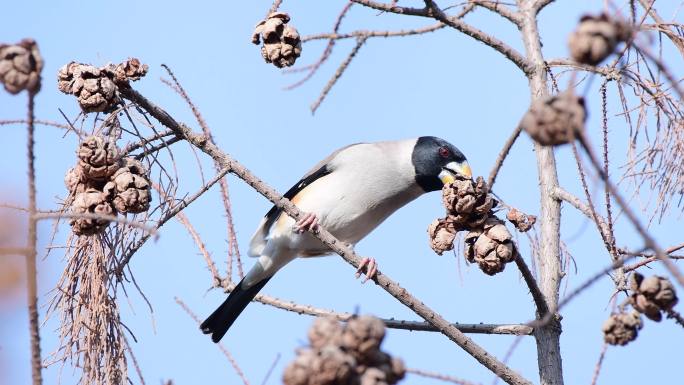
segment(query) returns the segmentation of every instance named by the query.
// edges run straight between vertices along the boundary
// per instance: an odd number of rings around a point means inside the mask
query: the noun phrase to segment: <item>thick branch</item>
[[[292,202],[278,194],[274,189],[267,185],[229,155],[222,151],[204,136],[194,133],[186,126],[180,124],[166,112],[145,98],[135,90],[128,88],[121,88],[122,96],[136,103],[161,123],[171,129],[226,168],[230,169],[232,173],[240,178],[296,220],[302,213]],[[428,322],[485,366],[509,384],[532,384],[508,367],[482,348],[442,317],[424,304],[397,283],[379,271],[372,280],[402,303]],[[357,269],[361,260],[356,253],[333,236],[327,230],[320,228],[314,235],[333,251],[339,254],[343,259]]]
[[[370,0],[351,0],[357,3],[375,9],[392,13],[426,17],[430,17],[440,21],[477,40],[495,49],[515,64],[526,74],[531,73],[532,69],[528,62],[519,52],[502,41],[464,22],[458,18],[449,16],[436,6],[423,8],[401,7],[396,5],[386,4]]]
[[[535,143],[540,193],[540,213],[539,284],[547,305],[551,310],[558,307],[561,274],[560,243],[560,225],[561,215],[560,202],[552,196],[552,192],[558,184],[557,168],[553,148]],[[535,70],[528,73],[531,98],[533,101],[546,97],[548,92],[546,64],[543,57],[536,17],[541,5],[539,1],[523,0],[519,2],[523,23],[521,30],[523,42],[528,59],[534,66]],[[562,359],[560,345],[561,323],[553,314],[547,313],[550,322],[535,329],[535,336],[537,344],[537,359],[541,385],[563,385]]]

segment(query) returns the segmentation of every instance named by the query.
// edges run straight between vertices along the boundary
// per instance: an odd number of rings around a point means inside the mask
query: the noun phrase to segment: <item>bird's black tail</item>
[[[243,279],[228,296],[228,297],[200,326],[203,333],[212,335],[212,341],[216,343],[220,341],[237,318],[251,301],[270,279],[269,277],[244,290]]]

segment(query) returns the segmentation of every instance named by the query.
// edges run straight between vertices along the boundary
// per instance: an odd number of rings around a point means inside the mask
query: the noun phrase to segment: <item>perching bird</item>
[[[284,195],[305,213],[297,222],[275,206],[269,210],[251,239],[249,255],[259,258],[254,266],[229,295],[227,299],[200,325],[203,333],[212,335],[212,341],[218,342],[249,303],[279,269],[297,257],[309,257],[327,255],[332,251],[308,232],[321,225],[341,241],[353,246],[373,230],[390,215],[403,206],[426,192],[440,190],[443,184],[451,183],[457,175],[471,178],[471,171],[465,157],[455,146],[440,138],[428,136],[406,140],[355,144],[339,149],[318,164]],[[364,258],[357,273],[357,278],[365,268],[366,280],[377,272],[375,259]]]

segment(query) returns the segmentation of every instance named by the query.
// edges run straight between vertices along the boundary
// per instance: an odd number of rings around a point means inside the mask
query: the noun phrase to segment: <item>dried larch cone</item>
[[[405,368],[402,360],[381,351],[380,346],[385,334],[385,327],[383,322],[375,317],[368,316],[352,317],[343,327],[338,321],[331,317],[317,319],[310,329],[308,335],[311,346],[297,351],[297,358],[287,366],[283,375],[283,383],[287,385],[328,385],[347,384],[351,385],[370,384],[394,384],[405,376]]]
[[[536,216],[526,214],[520,211],[515,208],[511,208],[507,215],[507,219],[521,232],[527,232],[532,228],[536,221]]]
[[[669,311],[677,304],[678,300],[673,284],[667,278],[655,275],[646,278],[636,271],[632,276],[630,281],[630,285],[632,292],[630,300],[634,309],[643,314],[650,319],[657,322],[662,321],[662,316],[661,311]]]
[[[71,62],[61,67],[58,73],[58,87],[63,93],[72,94],[77,97],[78,103],[84,112],[112,112],[116,107],[118,102],[117,91],[117,87],[112,79],[112,75],[110,71],[90,65],[73,62]]]
[[[17,94],[23,90],[27,90],[32,93],[36,93],[40,90],[41,84],[41,73],[43,66],[43,61],[36,42],[32,39],[24,39],[18,43],[13,45],[0,44],[0,83],[3,84],[6,91],[12,94]]]
[[[92,188],[100,190],[104,182],[100,182],[96,181],[86,178],[86,177],[81,166],[77,165],[76,166],[69,168],[66,173],[64,179],[65,185],[70,194],[75,194],[83,192],[90,188]]]
[[[618,20],[615,20],[606,14],[602,14],[597,16],[589,15],[584,15],[580,20],[578,27],[570,36],[568,42],[571,57],[576,61],[584,64],[593,65],[597,65],[613,53],[620,42],[628,40],[631,34],[631,29],[624,23]]]
[[[584,126],[587,115],[583,97],[576,96],[572,90],[567,90],[565,92],[535,101],[530,107],[522,119],[520,124],[525,131],[535,140],[543,145],[559,145],[569,143],[581,133],[584,131]]]
[[[292,66],[300,55],[302,47],[300,37],[298,31],[289,24],[290,18],[288,14],[283,12],[275,12],[270,14],[266,20],[263,20],[257,24],[252,35],[252,43],[258,45],[263,39],[263,44],[261,48],[261,52],[264,59],[267,63],[272,63],[279,68]]]
[[[104,186],[103,191],[113,205],[116,210],[123,213],[139,213],[147,211],[149,209],[151,198],[151,190],[146,170],[140,161],[128,157],[122,159],[121,166],[111,177],[109,182]]]
[[[310,345],[315,349],[318,349],[329,344],[336,345],[340,345],[341,342],[342,326],[338,320],[332,317],[317,317],[314,321],[308,332],[308,337]]]
[[[78,163],[86,179],[99,180],[105,180],[116,172],[120,166],[120,151],[114,142],[101,136],[90,136],[81,142],[77,151]]]
[[[71,213],[77,216],[72,218],[70,222],[73,232],[78,235],[90,235],[99,233],[106,228],[110,221],[106,219],[98,218],[92,218],[78,217],[77,214],[110,215],[108,216],[116,215],[116,212],[107,199],[104,193],[94,189],[89,189],[81,193],[77,193],[71,206]]]
[[[440,218],[435,220],[428,226],[428,233],[430,246],[438,255],[442,255],[446,251],[452,250],[455,237],[458,230],[455,228],[453,223],[446,218]]]
[[[623,346],[636,339],[638,335],[638,331],[642,328],[643,324],[640,316],[638,312],[633,311],[629,313],[623,312],[611,315],[604,323],[602,327],[605,342],[612,345],[621,345]]]
[[[124,62],[117,65],[108,65],[109,70],[113,73],[115,82],[120,83],[118,82],[136,81],[146,75],[149,68],[147,64],[142,64],[139,59],[135,58],[130,58]]]
[[[442,201],[447,210],[449,221],[453,223],[456,228],[472,228],[481,226],[488,219],[490,210],[498,203],[489,193],[489,189],[486,183],[482,177],[478,177],[475,181],[468,179],[457,179],[453,182],[445,185],[442,189]]]
[[[512,236],[502,221],[493,216],[488,218],[484,225],[481,229],[476,229],[471,231],[465,236],[464,243],[465,243],[464,254],[467,260],[472,263],[477,263],[482,271],[489,275],[494,275],[504,270],[506,264],[514,260],[517,252]]]
[[[359,361],[367,361],[368,357],[372,357],[372,353],[379,351],[379,348],[385,335],[385,325],[380,319],[370,316],[361,316],[350,319],[347,324],[342,333],[341,345],[348,351],[352,353]]]

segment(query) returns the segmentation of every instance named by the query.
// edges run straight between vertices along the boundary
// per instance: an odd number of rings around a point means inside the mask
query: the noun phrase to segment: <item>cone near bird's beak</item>
[[[469,179],[472,179],[472,171],[470,167],[466,161],[461,162],[451,162],[444,166],[442,170],[439,175],[440,179],[444,185],[451,183],[455,181],[457,177]]]

